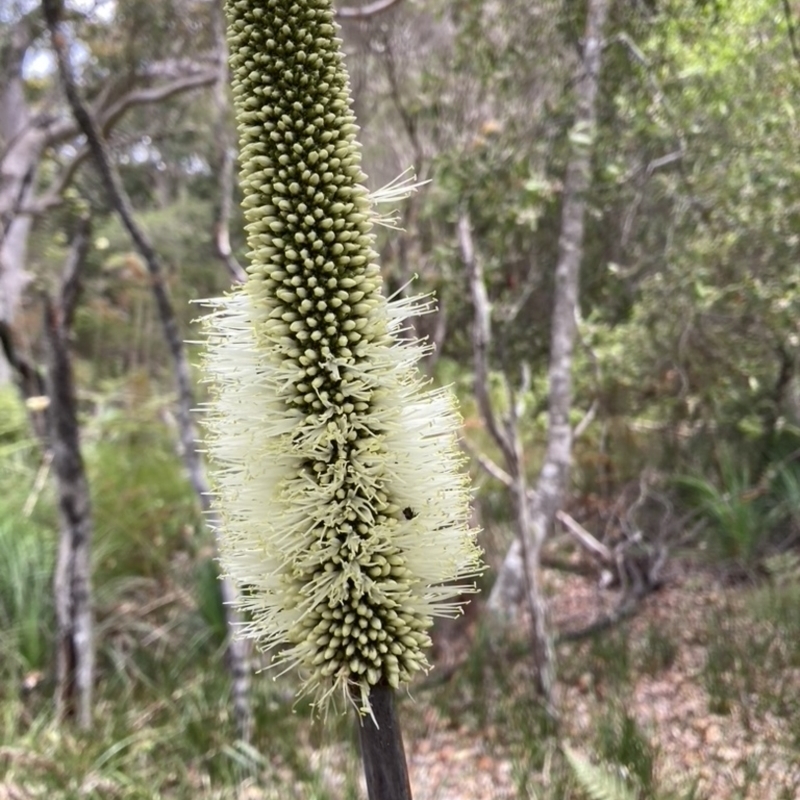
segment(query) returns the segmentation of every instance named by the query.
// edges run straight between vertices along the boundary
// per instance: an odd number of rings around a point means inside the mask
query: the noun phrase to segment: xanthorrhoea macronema
[[[244,632],[265,647],[280,645],[277,661],[300,668],[306,690],[322,703],[339,687],[366,713],[370,688],[383,682],[395,688],[428,664],[424,653],[433,616],[459,613],[456,597],[474,586],[453,584],[480,571],[480,553],[468,520],[469,491],[457,445],[458,417],[449,391],[427,389],[415,366],[425,347],[402,338],[402,323],[414,307],[385,297],[373,247],[374,199],[365,188],[348,85],[330,0],[228,0],[232,76],[240,140],[241,177],[250,251],[247,282],[216,302],[207,320],[208,348],[204,365],[211,392],[206,423],[218,508],[225,523],[219,541],[222,568],[241,588],[240,603],[249,620]]]

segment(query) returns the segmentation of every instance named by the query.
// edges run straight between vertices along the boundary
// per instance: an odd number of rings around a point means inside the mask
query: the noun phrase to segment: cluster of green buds
[[[239,602],[248,619],[244,632],[265,647],[278,646],[276,661],[301,670],[303,689],[323,704],[339,688],[366,714],[370,688],[381,683],[397,687],[428,666],[425,655],[433,616],[459,614],[458,596],[475,588],[467,581],[480,570],[480,554],[469,521],[469,489],[457,443],[459,420],[450,391],[429,389],[416,366],[426,347],[405,337],[404,320],[425,308],[425,302],[387,300],[373,248],[376,198],[365,189],[350,93],[330,0],[228,0],[229,40],[249,252],[248,280],[216,302],[206,321],[208,348],[204,364],[211,395],[206,422],[217,504],[224,526],[219,536],[222,570],[241,588]]]

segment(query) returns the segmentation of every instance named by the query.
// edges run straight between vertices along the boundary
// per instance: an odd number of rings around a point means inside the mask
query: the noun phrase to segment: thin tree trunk
[[[559,719],[559,706],[555,693],[556,671],[555,650],[549,622],[548,610],[541,577],[541,546],[537,547],[536,526],[539,521],[535,513],[531,513],[524,471],[524,463],[520,436],[515,430],[515,442],[518,453],[518,467],[516,471],[513,494],[515,511],[517,518],[517,535],[515,541],[519,544],[521,561],[523,566],[523,588],[528,610],[534,664],[536,669],[535,686],[538,695],[543,701],[547,712],[552,722],[557,724]]]
[[[218,182],[214,229],[214,246],[216,254],[226,268],[232,281],[238,283],[244,282],[247,274],[232,252],[229,231],[229,223],[233,204],[236,158],[236,146],[234,132],[230,123],[233,116],[233,111],[229,98],[230,79],[227,58],[221,57],[219,61],[218,76],[213,88],[213,97],[215,117],[213,129],[217,161],[216,170]],[[224,10],[222,3],[219,6],[213,18],[215,47],[220,54],[227,53]]]
[[[515,514],[515,543],[519,544],[521,594],[527,601],[537,694],[543,699],[547,711],[554,723],[559,719],[554,693],[555,671],[552,642],[547,623],[546,605],[540,581],[539,551],[533,550],[532,517],[529,505],[523,448],[519,432],[517,401],[513,391],[509,391],[509,411],[501,426],[492,403],[489,391],[489,352],[491,341],[491,314],[481,262],[475,253],[470,223],[465,211],[460,215],[457,230],[461,256],[468,273],[474,317],[472,333],[475,395],[484,424],[503,455],[505,464],[504,481],[511,493]],[[518,604],[502,607],[513,613],[500,614],[502,622],[509,622]],[[496,617],[499,611],[489,607]]]
[[[177,416],[182,455],[191,483],[210,526],[217,535],[221,529],[221,521],[211,505],[211,491],[205,468],[197,447],[198,434],[192,418],[194,399],[189,362],[176,317],[163,275],[163,269],[157,252],[135,218],[131,203],[118,172],[109,155],[98,126],[79,95],[67,54],[69,38],[60,24],[61,6],[59,0],[43,0],[43,7],[53,49],[56,55],[63,88],[76,121],[85,136],[93,159],[99,172],[110,202],[146,263],[159,316],[173,363],[178,393]],[[222,579],[221,587],[229,635],[228,648],[228,663],[231,674],[234,712],[239,735],[247,740],[251,729],[251,718],[249,704],[249,667],[246,649],[242,640],[232,634],[240,618],[233,604],[236,590],[228,579]]]
[[[35,168],[46,140],[36,127],[30,125],[31,114],[25,99],[22,75],[22,63],[29,45],[35,34],[35,25],[30,15],[26,15],[7,31],[8,40],[0,50],[0,320],[11,327],[23,292],[30,278],[24,269],[31,219],[18,215],[17,210],[25,204],[31,193]],[[8,379],[8,364],[0,356],[0,384]]]
[[[91,726],[94,673],[93,619],[91,577],[91,550],[92,524],[90,496],[80,446],[76,396],[67,338],[67,326],[75,300],[75,280],[88,246],[88,224],[84,224],[73,243],[57,307],[45,297],[45,331],[49,347],[47,384],[49,399],[48,414],[49,442],[53,457],[53,471],[56,483],[60,524],[59,543],[54,581],[57,628],[56,669],[56,708],[59,719],[75,718],[81,729],[88,730]]]
[[[579,271],[583,252],[585,196],[590,184],[591,162],[596,121],[596,103],[602,52],[602,35],[608,13],[608,0],[589,0],[583,56],[576,88],[576,115],[571,135],[572,151],[566,174],[556,274],[549,371],[549,418],[547,451],[531,503],[532,541],[529,548],[530,569],[536,571],[541,560],[541,548],[553,526],[556,513],[561,508],[568,485],[573,432],[569,422],[572,399],[572,362],[576,331],[576,319],[579,309]],[[489,608],[501,615],[507,615],[513,604],[518,604],[525,591],[524,544],[517,538],[506,556],[488,602]]]

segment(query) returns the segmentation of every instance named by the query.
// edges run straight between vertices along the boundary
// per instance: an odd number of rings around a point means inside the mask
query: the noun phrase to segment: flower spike
[[[249,258],[247,282],[215,302],[205,322],[208,344],[204,365],[211,392],[206,425],[218,509],[224,522],[219,549],[223,569],[241,588],[239,604],[249,617],[244,632],[265,648],[280,644],[276,662],[301,669],[303,686],[322,705],[339,689],[368,714],[370,688],[383,683],[395,688],[429,666],[424,653],[433,616],[460,614],[458,595],[475,590],[469,580],[480,571],[480,552],[469,524],[469,489],[457,443],[459,420],[450,391],[428,389],[415,366],[426,346],[402,337],[403,322],[415,303],[386,300],[373,246],[374,200],[365,188],[348,85],[330,0],[228,0],[227,9]]]

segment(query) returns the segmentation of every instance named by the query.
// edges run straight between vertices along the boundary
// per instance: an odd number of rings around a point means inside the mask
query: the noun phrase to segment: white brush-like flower
[[[428,665],[424,653],[433,616],[459,614],[457,596],[475,587],[451,582],[472,577],[480,570],[480,554],[469,521],[469,489],[457,443],[458,416],[449,391],[428,389],[415,366],[426,346],[403,339],[402,321],[425,304],[386,299],[373,248],[374,200],[365,189],[348,86],[330,0],[228,0],[229,44],[241,148],[240,159],[250,253],[247,282],[216,302],[206,321],[208,348],[203,367],[212,390],[206,422],[218,510],[223,520],[219,550],[223,569],[241,589],[239,604],[249,617],[244,632],[264,647],[280,646],[276,661],[301,670],[304,690],[324,703],[338,687],[367,714],[370,688],[383,682],[395,688]]]

